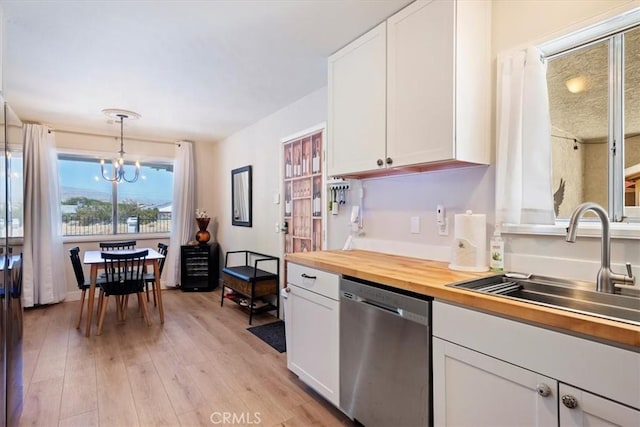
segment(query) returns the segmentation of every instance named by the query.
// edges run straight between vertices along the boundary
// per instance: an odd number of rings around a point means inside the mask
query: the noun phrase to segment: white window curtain
[[[46,127],[35,124],[26,124],[23,129],[24,135],[24,241],[23,303],[26,308],[39,304],[55,303],[64,300],[66,296],[66,287],[64,269],[65,261],[61,230],[61,217],[55,137]]]
[[[166,285],[175,286],[180,282],[180,246],[193,239],[195,235],[195,200],[193,149],[191,142],[180,142],[175,151],[173,200],[172,201],[172,219],[170,243],[165,266],[166,273],[165,277]]]
[[[498,56],[497,103],[497,127],[496,212],[496,223],[525,224],[555,224],[555,217],[553,208],[552,187],[551,129],[546,78],[546,62],[537,48],[531,46],[525,50],[511,51]]]

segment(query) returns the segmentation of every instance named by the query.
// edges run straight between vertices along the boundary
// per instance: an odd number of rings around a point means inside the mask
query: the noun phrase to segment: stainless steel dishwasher
[[[406,295],[386,289],[377,284],[343,276],[340,282],[340,408],[356,421],[368,427],[383,426],[427,426],[432,424],[431,377],[431,298]]]

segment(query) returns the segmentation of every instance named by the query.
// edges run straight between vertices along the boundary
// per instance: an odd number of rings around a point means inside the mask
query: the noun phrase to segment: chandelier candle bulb
[[[102,177],[107,181],[119,183],[123,181],[131,183],[135,182],[138,180],[140,172],[140,166],[139,161],[135,161],[135,175],[130,179],[125,176],[124,163],[124,148],[123,127],[124,119],[137,119],[141,116],[139,114],[131,111],[115,109],[106,109],[102,111],[107,116],[118,120],[120,125],[120,145],[119,158],[112,160],[112,172],[110,176],[106,173],[104,165],[104,160],[100,161]]]

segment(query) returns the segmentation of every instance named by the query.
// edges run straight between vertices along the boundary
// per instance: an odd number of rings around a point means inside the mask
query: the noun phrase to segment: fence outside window
[[[111,218],[99,217],[88,217],[75,214],[63,214],[62,230],[63,235],[70,236],[98,235],[113,234],[113,226]],[[148,219],[137,217],[130,217],[119,220],[117,226],[116,234],[139,233],[152,233],[169,232],[171,223],[171,212],[159,212],[154,219]]]

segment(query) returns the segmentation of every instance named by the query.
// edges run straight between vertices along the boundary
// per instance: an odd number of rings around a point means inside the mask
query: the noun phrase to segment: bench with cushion
[[[249,322],[251,326],[254,313],[276,309],[276,316],[279,317],[279,297],[278,293],[279,283],[279,258],[247,250],[241,251],[230,251],[226,253],[224,267],[222,271],[222,289],[221,306],[223,306],[225,296],[225,287],[233,290],[235,294],[246,297],[246,300],[242,300],[235,296],[234,301],[249,308]],[[276,306],[269,303],[258,307],[255,300],[264,297],[275,295]],[[230,264],[230,254],[232,260],[236,261],[243,258],[243,263]],[[258,267],[265,267],[269,266],[274,267],[276,273]]]

